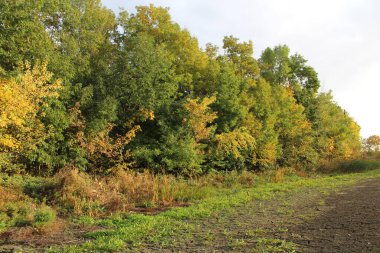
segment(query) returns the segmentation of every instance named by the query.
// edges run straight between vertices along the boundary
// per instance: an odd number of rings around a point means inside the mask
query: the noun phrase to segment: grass
[[[175,208],[155,216],[149,216],[140,214],[122,215],[118,215],[103,219],[99,219],[88,217],[84,217],[78,220],[77,223],[89,225],[96,225],[104,227],[105,229],[87,234],[87,237],[91,240],[81,245],[74,245],[63,248],[57,248],[50,250],[53,252],[113,252],[122,251],[132,247],[138,247],[148,242],[161,242],[161,245],[165,245],[170,244],[170,237],[180,231],[193,229],[188,221],[194,219],[202,218],[217,214],[229,209],[243,204],[253,200],[265,200],[272,199],[288,192],[293,192],[302,191],[305,187],[310,188],[317,188],[322,190],[333,189],[342,186],[352,184],[360,180],[376,177],[380,177],[380,169],[358,174],[349,174],[329,176],[317,176],[313,178],[307,178],[290,175],[285,176],[282,183],[268,183],[264,177],[261,183],[252,188],[220,189],[211,188],[206,198],[188,207]],[[276,248],[289,250],[288,252],[292,252],[293,245],[285,242],[266,240],[262,239],[260,242],[261,247],[258,252],[273,252]]]
[[[253,251],[253,252],[262,253],[272,253],[276,252],[287,253],[295,253],[296,251],[296,246],[295,244],[291,242],[287,242],[287,241],[274,238],[259,238],[257,241],[257,245]]]

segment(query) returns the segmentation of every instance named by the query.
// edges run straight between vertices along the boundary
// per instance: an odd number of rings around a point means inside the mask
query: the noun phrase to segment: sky
[[[228,0],[102,0],[103,4],[118,13],[120,7],[126,10],[130,13],[135,12],[135,6],[153,4],[157,6],[169,7],[171,16],[181,27],[189,30],[193,36],[197,37],[202,48],[208,42],[221,46],[224,35],[232,35],[243,41],[252,40],[254,47],[254,54],[257,59],[265,48],[283,44],[289,45],[292,53],[298,53],[304,56],[312,67],[318,72],[321,83],[321,91],[327,91],[332,90],[335,101],[342,107],[358,122],[362,129],[361,133],[364,138],[374,134],[380,135],[380,80],[380,1],[374,0]]]

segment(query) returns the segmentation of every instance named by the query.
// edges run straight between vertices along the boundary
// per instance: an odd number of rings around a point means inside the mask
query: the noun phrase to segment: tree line
[[[136,7],[136,13],[121,11],[118,15],[103,6],[99,0],[2,0],[0,6],[0,170],[12,173],[24,172],[41,175],[50,175],[65,167],[74,167],[93,174],[107,174],[117,169],[147,169],[156,173],[170,173],[190,176],[214,170],[263,170],[287,166],[299,169],[313,169],[327,162],[352,158],[359,153],[361,146],[358,124],[334,101],[331,92],[319,92],[320,83],[317,73],[301,54],[290,54],[290,50],[285,44],[265,49],[258,60],[253,57],[253,45],[251,41],[243,42],[232,36],[224,36],[222,49],[210,43],[201,48],[196,38],[172,20],[168,9],[151,5]]]

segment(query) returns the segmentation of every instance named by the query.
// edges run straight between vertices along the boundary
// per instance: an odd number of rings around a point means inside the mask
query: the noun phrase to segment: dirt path
[[[315,189],[305,189],[300,192],[278,197],[276,201],[264,202],[255,201],[244,206],[239,207],[217,216],[194,222],[194,231],[185,231],[166,241],[161,242],[160,245],[154,244],[147,245],[140,250],[144,252],[269,252],[367,252],[380,253],[380,179],[371,179],[332,193],[328,196]]]

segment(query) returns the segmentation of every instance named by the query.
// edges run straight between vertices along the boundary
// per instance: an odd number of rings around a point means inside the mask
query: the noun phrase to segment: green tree
[[[217,94],[216,97],[216,101],[213,106],[213,109],[218,113],[218,117],[216,121],[218,133],[231,131],[238,127],[241,120],[242,120],[244,111],[242,106],[240,97],[241,91],[242,79],[236,75],[234,66],[227,61],[221,63],[221,70],[217,80],[216,89]]]
[[[301,169],[311,168],[317,164],[318,156],[313,147],[314,139],[311,122],[309,121],[304,113],[304,107],[296,102],[292,89],[289,87],[284,87],[278,86],[274,88],[274,92],[278,114],[277,121],[275,127],[278,136],[279,144],[281,148],[281,154],[278,158],[278,163],[282,166],[292,166]]]
[[[313,121],[313,109],[312,105],[320,86],[320,82],[316,71],[311,66],[307,65],[307,60],[299,54],[290,55],[290,49],[285,45],[280,45],[273,48],[266,48],[263,52],[259,61],[262,77],[272,84],[276,85],[291,86],[297,102],[305,107],[305,112],[309,119]]]
[[[247,42],[239,43],[239,39],[232,36],[228,37],[224,37],[223,44],[223,49],[225,49],[225,55],[236,65],[236,69],[239,74],[245,77],[249,77],[253,78],[258,76],[259,72],[258,62],[253,58],[253,45],[251,41]]]
[[[259,61],[261,72],[261,76],[267,80],[270,83],[274,85],[288,85],[291,74],[291,69],[289,65],[289,57],[290,49],[285,45],[279,45],[272,49],[268,47],[263,51]]]
[[[133,36],[138,33],[146,33],[152,37],[155,45],[164,46],[173,60],[173,67],[177,76],[179,77],[179,89],[182,94],[186,95],[192,92],[195,84],[204,82],[203,75],[207,72],[207,68],[209,63],[207,54],[199,48],[198,40],[194,37],[192,37],[189,31],[180,27],[177,23],[173,22],[167,8],[157,7],[151,5],[147,6],[140,6],[136,7],[137,13],[129,15],[126,12],[122,13],[121,25],[124,30],[124,36],[128,37]]]
[[[315,142],[315,149],[320,155],[322,161],[330,161],[336,159],[347,159],[355,157],[360,151],[361,144],[360,141],[360,128],[356,122],[347,114],[347,112],[334,102],[331,92],[327,93],[321,93],[317,98],[315,117],[315,121],[313,123],[313,127],[316,137]]]
[[[268,82],[261,78],[260,78],[252,91],[254,99],[254,103],[250,109],[250,111],[256,118],[259,124],[255,136],[257,145],[252,160],[252,165],[261,169],[269,168],[274,166],[280,151],[278,140],[278,134],[275,130],[275,125],[277,121],[278,112],[273,94],[273,88]]]

